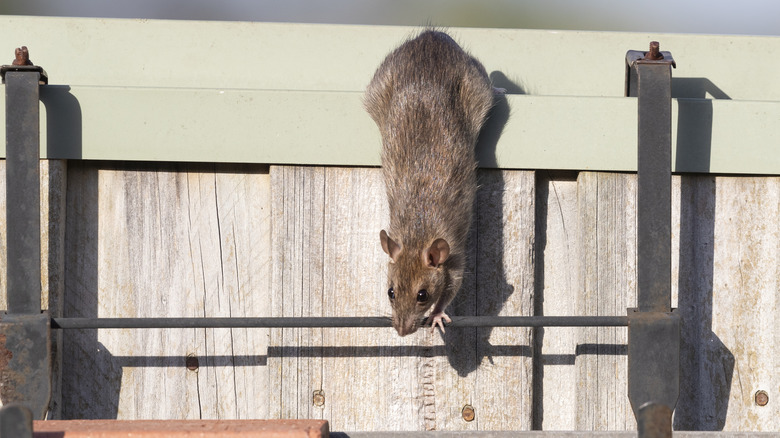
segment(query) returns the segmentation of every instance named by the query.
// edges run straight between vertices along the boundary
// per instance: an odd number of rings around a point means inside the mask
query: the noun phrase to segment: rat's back
[[[379,67],[366,92],[365,101],[366,108],[379,127],[382,138],[382,165],[390,213],[390,228],[379,233],[383,249],[391,258],[388,270],[388,294],[393,310],[393,325],[401,336],[414,332],[425,313],[432,305],[431,318],[434,324],[442,325],[442,320],[449,320],[444,310],[460,288],[465,264],[465,248],[476,190],[476,163],[474,149],[478,135],[493,101],[493,94],[489,79],[482,65],[464,51],[445,33],[428,29],[390,53]]]
[[[431,239],[434,234],[459,242],[464,239],[468,229],[476,186],[474,148],[478,135],[493,101],[492,87],[483,66],[463,50],[453,39],[442,32],[427,29],[392,52],[379,67],[366,92],[366,108],[379,127],[383,139],[382,162],[391,214],[390,234],[405,240],[417,238]]]

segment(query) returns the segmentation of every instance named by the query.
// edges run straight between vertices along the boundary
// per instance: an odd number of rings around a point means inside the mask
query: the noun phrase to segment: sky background
[[[166,19],[296,22],[357,24],[410,25],[432,24],[451,27],[488,27],[688,33],[711,34],[780,35],[780,0],[719,0],[703,1],[659,0],[655,1],[605,0],[549,0],[545,1],[509,0],[225,0],[0,0],[0,14]]]

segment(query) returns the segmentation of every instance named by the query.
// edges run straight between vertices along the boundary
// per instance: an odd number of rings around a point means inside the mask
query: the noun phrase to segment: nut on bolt
[[[325,402],[325,396],[323,391],[321,390],[315,390],[313,393],[312,401],[314,406],[320,407],[324,406]]]
[[[462,408],[462,417],[466,422],[470,422],[474,420],[475,416],[475,411],[474,409],[471,405],[467,404]]]
[[[759,406],[764,406],[768,404],[769,399],[768,394],[765,390],[760,390],[755,393],[754,400],[755,398],[755,403]]]

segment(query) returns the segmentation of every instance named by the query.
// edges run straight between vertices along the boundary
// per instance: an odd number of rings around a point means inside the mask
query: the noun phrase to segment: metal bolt
[[[314,406],[320,407],[324,406],[325,402],[325,396],[323,391],[321,390],[315,390],[313,393],[312,401]]]
[[[769,399],[768,394],[765,390],[760,390],[755,393],[755,403],[759,406],[764,406],[768,404]]]
[[[658,60],[663,59],[663,55],[660,52],[660,44],[656,41],[652,41],[649,46],[649,50],[643,59],[648,60]]]
[[[474,420],[475,416],[475,411],[473,407],[471,405],[467,404],[462,409],[462,417],[466,422],[470,422]]]
[[[29,58],[29,52],[26,46],[22,46],[21,48],[15,48],[15,59],[12,64],[12,65],[16,66],[33,65]]]
[[[199,368],[199,361],[196,355],[194,354],[189,354],[186,359],[186,368],[191,371],[197,371]]]

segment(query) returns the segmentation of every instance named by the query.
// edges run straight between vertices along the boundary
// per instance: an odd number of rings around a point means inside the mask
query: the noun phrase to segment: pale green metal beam
[[[110,19],[55,17],[0,16],[0,64],[11,63],[16,46],[27,45],[32,61],[48,70],[50,83],[77,86],[115,86],[268,89],[280,90],[363,91],[383,58],[402,41],[420,29],[411,27],[167,20]],[[448,32],[483,63],[488,72],[505,87],[507,81],[533,95],[584,96],[623,96],[625,55],[628,50],[646,50],[650,41],[660,41],[661,50],[671,51],[677,63],[673,76],[673,97],[710,97],[740,100],[780,100],[777,76],[780,64],[780,37],[612,32],[599,32],[505,29],[447,28]]]
[[[419,30],[412,27],[182,21],[0,16],[0,64],[12,62],[15,47],[28,45],[32,61],[48,70],[51,85],[42,88],[43,156],[53,158],[161,161],[235,162],[374,166],[379,164],[379,133],[360,105],[362,93],[382,58],[403,39]],[[766,55],[780,51],[779,37],[722,36],[634,33],[452,28],[446,30],[484,63],[496,85],[524,95],[510,95],[499,104],[477,150],[482,167],[630,171],[636,169],[636,102],[623,96],[626,50],[643,50],[651,40],[661,41],[661,48],[672,52],[679,67],[672,74],[674,171],[780,175],[780,87],[776,86],[780,57]]]
[[[56,159],[115,160],[379,166],[380,134],[362,107],[362,92],[341,92],[43,86],[42,91],[42,157]],[[481,167],[618,171],[636,171],[637,108],[635,98],[509,95],[499,101],[477,149]],[[673,171],[733,174],[780,174],[780,102],[691,99],[673,100]],[[0,96],[0,119],[4,119],[4,98]],[[0,125],[0,138],[4,138],[4,125]]]

